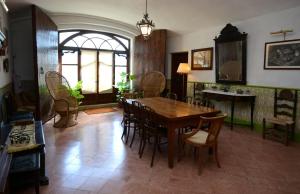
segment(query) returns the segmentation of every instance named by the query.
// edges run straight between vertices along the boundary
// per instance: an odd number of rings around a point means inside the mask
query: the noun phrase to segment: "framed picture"
[[[282,41],[274,42],[269,42],[265,43],[265,48],[264,65],[264,69],[300,69],[300,39],[295,40]]]
[[[213,58],[213,47],[208,48],[198,49],[192,50],[191,68],[193,70],[212,70]]]

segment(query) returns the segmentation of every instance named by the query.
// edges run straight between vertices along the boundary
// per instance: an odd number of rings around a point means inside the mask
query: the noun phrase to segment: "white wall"
[[[10,72],[4,72],[3,67],[3,60],[8,57],[8,54],[6,52],[6,56],[0,56],[0,88],[1,88],[5,86],[11,82],[11,65],[10,68]],[[9,28],[8,27],[7,18],[7,14],[1,5],[0,6],[0,28],[3,33],[4,33],[5,29]]]
[[[288,35],[286,39],[300,39],[300,7],[294,8],[253,18],[247,20],[231,23],[236,26],[237,26],[240,31],[248,33],[247,44],[247,84],[252,85],[286,87],[300,88],[300,70],[264,70],[264,48],[265,42],[279,41],[283,40],[283,36],[274,36],[270,35],[270,32],[277,31],[283,29],[292,29],[295,31]],[[168,78],[170,78],[171,66],[171,52],[189,51],[189,64],[191,61],[191,50],[194,49],[210,47],[214,47],[214,38],[219,35],[220,31],[226,26],[225,22],[224,25],[198,31],[181,36],[169,37],[167,46],[169,55],[167,59],[168,69]],[[199,71],[193,71],[188,77],[188,81],[215,82],[215,58],[214,63],[213,70]]]

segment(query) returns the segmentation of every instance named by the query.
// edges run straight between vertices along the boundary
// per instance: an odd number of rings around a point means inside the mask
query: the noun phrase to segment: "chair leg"
[[[123,141],[123,138],[127,132],[127,122],[128,121],[124,120],[123,131],[121,138]]]
[[[130,147],[131,148],[135,138],[137,127],[136,123],[135,125],[134,123],[134,128],[133,135],[131,140]]]
[[[265,117],[263,120],[263,128],[262,135],[263,139],[265,139],[265,135],[266,125]]]
[[[203,166],[202,162],[201,151],[201,147],[199,147],[198,150],[199,151],[198,158],[198,175],[201,175]]]
[[[150,166],[153,167],[154,160],[156,151],[158,144],[158,136],[155,137],[155,142],[154,143],[152,157]]]
[[[140,157],[141,159],[144,151],[144,150],[147,138],[145,133],[144,136],[142,139],[143,139],[142,144],[140,155]]]
[[[130,127],[131,122],[129,120],[128,122],[127,131],[127,135],[125,144],[127,144],[129,139],[130,131],[131,125]]]
[[[289,142],[289,137],[290,125],[287,125],[286,127],[285,140],[285,145],[288,146]]]
[[[221,167],[221,166],[219,162],[218,155],[218,145],[219,144],[215,143],[214,148],[214,153],[215,159],[217,163],[217,165],[220,169]]]

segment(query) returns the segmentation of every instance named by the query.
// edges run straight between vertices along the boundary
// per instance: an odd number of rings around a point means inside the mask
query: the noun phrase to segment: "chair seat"
[[[266,122],[272,123],[275,124],[284,126],[285,125],[290,125],[295,124],[293,123],[295,122],[290,119],[285,117],[272,117],[270,118],[266,118]]]
[[[197,133],[192,136],[188,138],[187,137],[187,141],[188,141],[194,144],[205,144],[208,136],[208,132],[200,130]],[[193,132],[187,132],[189,133],[185,133],[188,134]]]
[[[55,111],[58,112],[67,112],[68,110],[68,108],[65,106],[55,106]],[[69,113],[70,112],[77,112],[78,111],[78,107],[69,107]]]

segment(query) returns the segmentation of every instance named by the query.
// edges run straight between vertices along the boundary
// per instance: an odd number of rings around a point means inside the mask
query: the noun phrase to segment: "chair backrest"
[[[133,101],[132,104],[132,108],[133,112],[132,112],[134,116],[137,120],[137,121],[141,121],[142,119],[142,112],[141,108],[142,110],[142,105],[141,103],[137,101]]]
[[[194,100],[194,105],[198,106],[202,106],[212,108],[214,108],[214,104],[210,102],[210,101],[206,99],[201,99],[203,100]]]
[[[166,79],[163,73],[157,71],[153,71],[146,74],[142,77],[141,84],[141,89],[142,89],[144,93],[144,97],[155,97],[160,96],[160,92],[161,94],[165,88],[166,83]]]
[[[151,108],[147,106],[142,106],[142,107],[141,111],[142,109],[143,120],[144,126],[147,128],[155,128],[158,124],[159,126],[157,119],[157,115],[155,111]]]
[[[194,98],[190,96],[186,96],[185,98],[184,96],[184,101],[189,104],[193,104],[194,102]]]
[[[279,93],[277,88],[276,90],[275,88],[274,110],[274,116],[276,117],[280,117],[289,120],[295,121],[296,120],[297,98],[298,100],[297,94],[297,90],[291,91],[293,90],[287,89],[282,89]]]
[[[177,94],[173,93],[167,93],[166,97],[170,99],[177,100]]]
[[[130,105],[124,97],[123,97],[120,99],[123,107],[124,115],[128,115],[131,114],[131,107],[130,109],[131,103]]]
[[[70,87],[70,86],[66,78],[57,72],[53,71],[48,71],[45,76],[45,79],[48,90],[51,95],[53,99],[58,100],[56,99],[61,99],[68,98],[70,95],[69,91]]]
[[[226,114],[222,114],[214,117],[200,117],[200,122],[198,128],[201,129],[203,123],[208,124],[208,136],[206,140],[206,143],[213,142],[213,141],[217,141],[218,136],[221,128],[222,128],[224,121],[224,120],[227,116]]]

